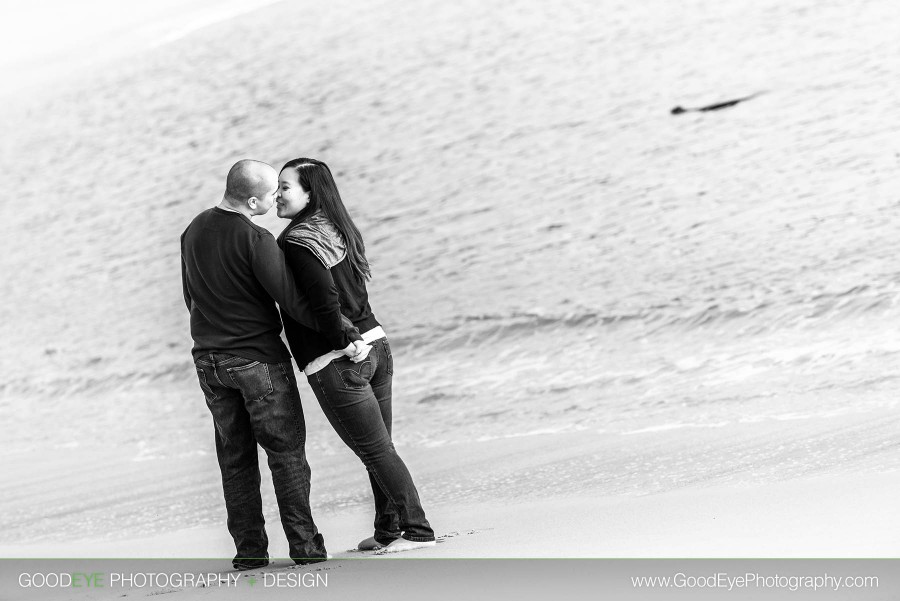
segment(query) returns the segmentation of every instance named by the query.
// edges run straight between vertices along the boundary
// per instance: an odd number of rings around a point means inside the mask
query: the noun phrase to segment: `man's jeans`
[[[309,500],[310,484],[310,469],[305,456],[305,423],[295,376],[290,362],[268,364],[222,353],[210,353],[195,361],[199,380],[214,421],[217,456],[221,471],[227,512],[227,524],[237,549],[236,558],[268,558],[268,539],[265,531],[260,490],[261,481],[257,451],[257,443],[266,450],[283,527],[288,540],[290,557],[303,564],[308,559],[327,557],[323,537],[319,534],[311,516]]]
[[[356,364],[344,357],[333,360],[327,367],[309,376],[308,380],[327,418],[344,443],[357,454],[368,470],[375,501],[375,538],[379,543],[387,544],[400,537],[414,541],[434,541],[434,533],[427,520],[410,473],[391,442],[392,358],[389,343],[385,337],[372,342],[372,350],[364,361]]]

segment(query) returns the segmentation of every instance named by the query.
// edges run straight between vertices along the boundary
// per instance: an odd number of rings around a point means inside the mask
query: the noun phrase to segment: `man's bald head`
[[[263,213],[268,211],[271,207],[270,200],[274,200],[274,194],[278,187],[277,172],[269,165],[257,160],[244,159],[234,164],[227,175],[226,188],[224,198],[227,203],[234,207],[246,206],[251,197],[256,199]]]

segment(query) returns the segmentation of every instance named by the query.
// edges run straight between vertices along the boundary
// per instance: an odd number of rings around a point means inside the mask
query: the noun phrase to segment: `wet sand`
[[[573,599],[595,598],[598,583],[607,591],[623,588],[622,598],[646,598],[627,588],[626,574],[648,572],[654,565],[645,563],[624,564],[563,562],[527,565],[530,558],[702,558],[719,557],[838,558],[900,557],[897,533],[900,523],[893,500],[900,491],[900,471],[882,474],[839,474],[774,481],[714,482],[704,486],[684,486],[652,494],[607,494],[602,484],[591,485],[589,476],[569,467],[592,454],[614,452],[614,447],[592,432],[561,438],[554,436],[521,437],[472,449],[442,447],[416,462],[412,469],[428,483],[447,471],[484,472],[484,464],[493,463],[515,483],[511,490],[495,484],[489,492],[464,490],[472,478],[458,477],[460,497],[426,504],[439,541],[435,547],[387,557],[354,551],[356,542],[370,533],[370,508],[364,503],[317,512],[317,521],[333,557],[326,563],[298,568],[285,558],[287,548],[271,505],[266,507],[273,562],[268,568],[237,574],[229,568],[233,546],[225,528],[222,507],[209,508],[223,523],[143,536],[121,536],[0,546],[0,557],[105,558],[23,563],[35,570],[57,564],[67,571],[103,571],[218,573],[221,579],[235,578],[234,587],[145,586],[37,592],[12,586],[11,568],[19,563],[6,561],[3,580],[10,599],[105,599],[163,594],[172,599],[240,598],[251,584],[268,583],[267,598],[296,598],[297,589],[275,579],[327,576],[327,587],[303,589],[305,595],[325,599],[370,597],[374,592],[421,586],[431,599],[487,599],[509,594],[521,599],[544,598],[553,591]],[[84,485],[84,473],[68,470],[46,476],[69,498],[87,493],[104,504],[103,511],[107,516],[123,509],[123,500]],[[161,498],[174,494],[179,481],[161,464],[150,464],[145,475],[159,484],[144,491],[132,489],[128,474],[106,474],[122,489]],[[568,471],[568,484],[554,489],[548,485],[548,467],[558,474]],[[698,435],[697,445],[712,444],[718,436]],[[593,583],[593,589],[581,590],[582,582]],[[433,489],[426,488],[422,497],[427,501]],[[598,482],[613,475],[597,473]],[[658,441],[645,440],[649,449]],[[511,565],[499,560],[518,559]]]
[[[826,436],[829,447],[848,449],[880,440],[889,448],[897,417],[880,423],[843,417],[840,429],[823,420],[815,433],[805,421],[745,425],[737,430],[699,428],[688,432],[668,431],[612,436],[592,431],[499,439],[472,445],[448,445],[406,454],[434,529],[443,541],[438,547],[411,553],[423,557],[864,557],[900,555],[894,527],[899,520],[890,508],[900,487],[900,471],[842,470],[809,470],[807,441]],[[37,510],[19,525],[26,531],[58,530],[68,535],[0,547],[0,557],[230,557],[234,550],[224,525],[224,505],[213,455],[178,461],[148,460],[122,468],[111,458],[74,454],[37,474],[32,469],[9,474],[19,485],[0,502],[3,513],[15,512],[26,498]],[[364,470],[349,453],[313,458],[313,512],[330,552],[339,559],[370,533],[371,508]],[[262,465],[264,500],[273,558],[287,555],[266,466]],[[202,520],[191,525],[195,500]],[[66,522],[83,526],[73,532]]]

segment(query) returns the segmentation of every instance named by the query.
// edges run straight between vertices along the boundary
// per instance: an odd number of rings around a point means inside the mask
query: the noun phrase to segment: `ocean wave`
[[[578,312],[513,312],[506,314],[490,313],[458,316],[436,330],[433,324],[413,324],[404,333],[391,338],[396,344],[418,346],[426,337],[425,332],[441,344],[452,347],[493,341],[555,330],[582,331],[586,333],[596,329],[640,324],[653,333],[671,329],[703,329],[729,324],[737,324],[750,333],[761,333],[787,327],[837,321],[892,309],[900,296],[892,290],[878,290],[869,285],[856,285],[844,290],[811,294],[797,294],[780,300],[771,299],[753,303],[736,302],[730,306],[724,303],[685,305],[684,301],[653,305],[630,312],[610,313],[589,310]]]

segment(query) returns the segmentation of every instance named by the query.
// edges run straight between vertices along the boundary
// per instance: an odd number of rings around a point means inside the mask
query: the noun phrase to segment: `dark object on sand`
[[[688,112],[705,112],[718,110],[734,106],[741,102],[754,98],[763,93],[762,91],[749,96],[732,100],[695,108],[684,108],[680,106],[677,106],[670,110],[672,115]]]

